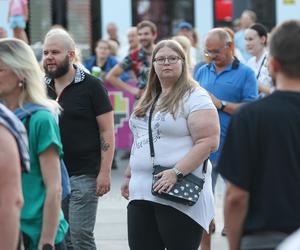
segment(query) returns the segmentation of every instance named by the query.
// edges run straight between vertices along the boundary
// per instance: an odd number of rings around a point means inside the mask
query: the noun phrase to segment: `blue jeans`
[[[71,195],[69,199],[69,203],[67,206],[65,201],[65,207],[64,211],[68,213],[68,220],[70,227],[70,240],[66,236],[67,245],[68,249],[81,250],[96,250],[96,246],[93,232],[95,224],[98,202],[98,198],[96,195],[96,177],[84,175],[70,177],[71,191]],[[67,208],[69,211],[67,212]]]

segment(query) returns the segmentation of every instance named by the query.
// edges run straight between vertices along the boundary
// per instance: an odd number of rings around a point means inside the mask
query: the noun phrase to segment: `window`
[[[30,15],[29,22],[29,35],[31,43],[32,44],[34,44],[38,42],[42,42],[46,33],[47,33],[49,29],[52,25],[52,19],[51,12],[52,8],[50,0],[42,0],[44,1],[36,0],[32,0],[30,1],[29,10]]]
[[[92,43],[92,38],[91,15],[91,9],[90,4],[91,4],[89,0],[81,1],[83,0],[67,0],[67,18],[68,30],[72,35],[76,43],[76,45],[81,51],[83,59],[90,54],[90,47]]]

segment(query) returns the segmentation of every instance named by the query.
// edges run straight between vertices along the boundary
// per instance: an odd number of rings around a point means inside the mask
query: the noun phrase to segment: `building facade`
[[[139,21],[147,19],[153,21],[158,27],[158,35],[159,39],[171,36],[176,32],[176,26],[183,20],[190,22],[195,28],[199,36],[201,44],[205,35],[212,27],[219,26],[230,25],[235,18],[240,16],[241,12],[245,9],[252,9],[257,13],[258,21],[264,24],[270,29],[278,23],[291,18],[300,18],[300,0],[246,0],[242,1],[238,0],[42,0],[29,0],[30,18],[27,27],[27,32],[32,44],[41,41],[48,30],[54,25],[61,25],[71,32],[78,46],[82,50],[84,58],[92,53],[96,40],[107,37],[106,30],[106,25],[110,22],[116,23],[121,41],[125,39],[128,28],[137,24]],[[0,26],[4,26],[9,30],[7,19],[8,0],[2,0],[0,3]]]

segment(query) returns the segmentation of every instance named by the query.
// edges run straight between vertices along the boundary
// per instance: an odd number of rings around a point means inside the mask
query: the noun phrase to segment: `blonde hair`
[[[46,85],[43,80],[43,74],[41,69],[30,46],[24,42],[18,39],[11,38],[9,39],[0,39],[0,61],[4,64],[23,82],[24,90],[21,95],[19,99],[19,106],[21,106],[25,103],[28,102],[41,105],[47,108],[54,113],[59,113],[60,109],[59,104],[55,101],[48,98],[47,93]]]
[[[82,58],[81,49],[77,47],[75,47],[75,52],[74,63],[77,64],[81,64],[82,62]]]
[[[186,61],[186,55],[183,50],[182,46],[177,42],[173,40],[162,40],[156,45],[152,54],[152,62],[156,55],[159,50],[164,47],[168,47],[174,51],[181,57],[183,62],[182,67],[182,72],[179,78],[173,86],[173,88],[167,96],[163,97],[157,109],[162,112],[169,112],[173,115],[174,119],[178,111],[180,105],[185,95],[190,93],[198,86],[197,82],[193,80],[189,72],[188,67]],[[156,97],[160,94],[162,90],[159,79],[155,71],[154,67],[152,63],[150,69],[147,83],[145,92],[138,103],[134,111],[134,115],[138,117],[143,117],[150,108],[154,101]]]
[[[191,53],[191,43],[189,39],[186,36],[181,35],[175,36],[171,39],[177,41],[182,47],[186,54],[186,58],[187,58],[186,62],[188,63],[188,67],[192,67],[194,63],[193,64]]]
[[[108,40],[106,41],[109,47],[110,53],[111,55],[116,56],[117,56],[118,52],[119,46],[117,42],[113,40]],[[105,42],[105,40],[101,40],[101,42]]]
[[[75,51],[75,42],[71,35],[65,30],[61,28],[52,28],[45,36],[45,37],[44,41],[48,40],[47,39],[55,37],[56,38],[63,42],[61,43],[64,45],[65,49]]]

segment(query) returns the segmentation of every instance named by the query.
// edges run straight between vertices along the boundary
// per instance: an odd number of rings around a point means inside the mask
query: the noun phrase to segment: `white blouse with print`
[[[199,199],[194,206],[188,206],[165,200],[152,195],[151,190],[153,168],[150,154],[148,132],[148,124],[149,112],[145,117],[139,118],[132,115],[129,122],[134,138],[130,159],[131,175],[129,186],[129,200],[147,200],[174,207],[190,217],[208,231],[209,225],[214,216],[214,200],[212,191],[211,174],[211,162],[208,163],[207,173],[205,175],[205,183]],[[156,112],[152,118],[152,127],[155,155],[155,163],[168,167],[172,167],[190,151],[193,146],[193,142],[188,127],[187,119],[192,112],[203,109],[215,109],[215,107],[206,91],[198,86],[190,95],[185,97],[183,103],[182,107],[178,113],[175,120],[170,113],[166,113]],[[203,178],[202,169],[202,164],[192,173]],[[206,117],[201,118],[206,120]]]

